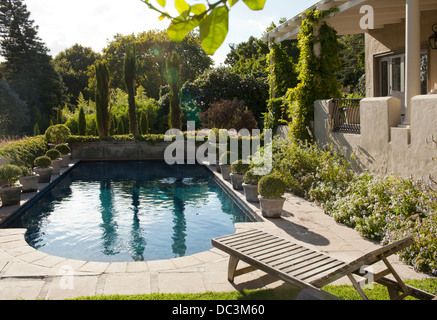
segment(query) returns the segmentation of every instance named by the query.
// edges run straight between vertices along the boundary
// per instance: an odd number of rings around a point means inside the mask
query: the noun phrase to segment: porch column
[[[406,0],[406,66],[405,75],[406,79],[405,90],[405,97],[406,111],[405,124],[409,124],[411,117],[411,110],[410,106],[411,102],[411,98],[421,93],[420,68],[420,0]]]

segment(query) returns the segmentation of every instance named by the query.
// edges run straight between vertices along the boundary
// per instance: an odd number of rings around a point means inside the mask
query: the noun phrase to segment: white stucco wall
[[[369,98],[361,100],[361,134],[346,134],[329,131],[329,112],[331,101],[323,100],[315,102],[315,112],[314,133],[319,145],[324,146],[330,144],[334,145],[340,152],[345,152],[349,159],[351,154],[355,154],[355,159],[350,159],[354,168],[358,171],[366,170],[377,175],[395,175],[405,177],[411,176],[418,178],[430,175],[437,178],[437,161],[433,161],[432,157],[437,157],[437,145],[431,142],[432,137],[437,138],[437,95],[425,95],[413,97],[411,111],[412,116],[410,128],[399,126],[401,122],[401,107],[400,100],[392,97],[374,98]]]

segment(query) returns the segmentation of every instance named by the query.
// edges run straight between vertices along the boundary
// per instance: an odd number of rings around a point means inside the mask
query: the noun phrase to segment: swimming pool
[[[211,239],[235,232],[235,222],[254,222],[254,218],[233,201],[217,183],[214,177],[203,165],[180,165],[170,166],[160,161],[143,161],[141,162],[81,162],[72,170],[63,176],[61,181],[54,186],[27,208],[19,220],[11,228],[27,228],[26,240],[32,247],[51,255],[80,260],[102,262],[117,262],[144,261],[174,258],[197,253],[211,249]]]

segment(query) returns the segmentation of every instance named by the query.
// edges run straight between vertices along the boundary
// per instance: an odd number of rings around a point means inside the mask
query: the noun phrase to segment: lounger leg
[[[362,289],[358,283],[355,279],[352,274],[348,274],[348,277],[349,279],[352,283],[354,287],[358,292],[363,300],[368,300],[368,297],[367,297]]]
[[[239,259],[231,255],[230,254],[228,269],[228,281],[232,283],[234,282],[235,274],[237,268],[238,262],[239,264]]]

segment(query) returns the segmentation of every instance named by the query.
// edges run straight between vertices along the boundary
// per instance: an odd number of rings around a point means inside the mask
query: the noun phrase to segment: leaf
[[[160,7],[163,7],[164,8],[166,4],[166,0],[157,0],[158,4],[162,6]],[[148,2],[147,0],[146,2]]]
[[[168,28],[167,33],[171,40],[177,42],[181,42],[189,32],[198,26],[200,22],[196,20],[188,20],[184,21],[182,20],[178,20],[177,18],[172,21],[172,22]]]
[[[261,10],[264,8],[266,0],[243,0],[243,1],[251,10],[255,10],[256,11]]]
[[[175,7],[181,16],[184,12],[186,12],[190,10],[190,5],[185,2],[187,1],[183,0],[175,0]]]
[[[240,0],[228,0],[228,1],[230,5],[230,7],[232,7]]]
[[[225,6],[221,6],[215,8],[200,24],[200,40],[203,48],[205,52],[209,55],[213,55],[218,48],[222,45],[228,33],[229,23],[229,9]]]
[[[206,12],[206,6],[203,4],[197,4],[192,6],[191,7],[191,12],[195,15],[199,15],[205,12]]]

